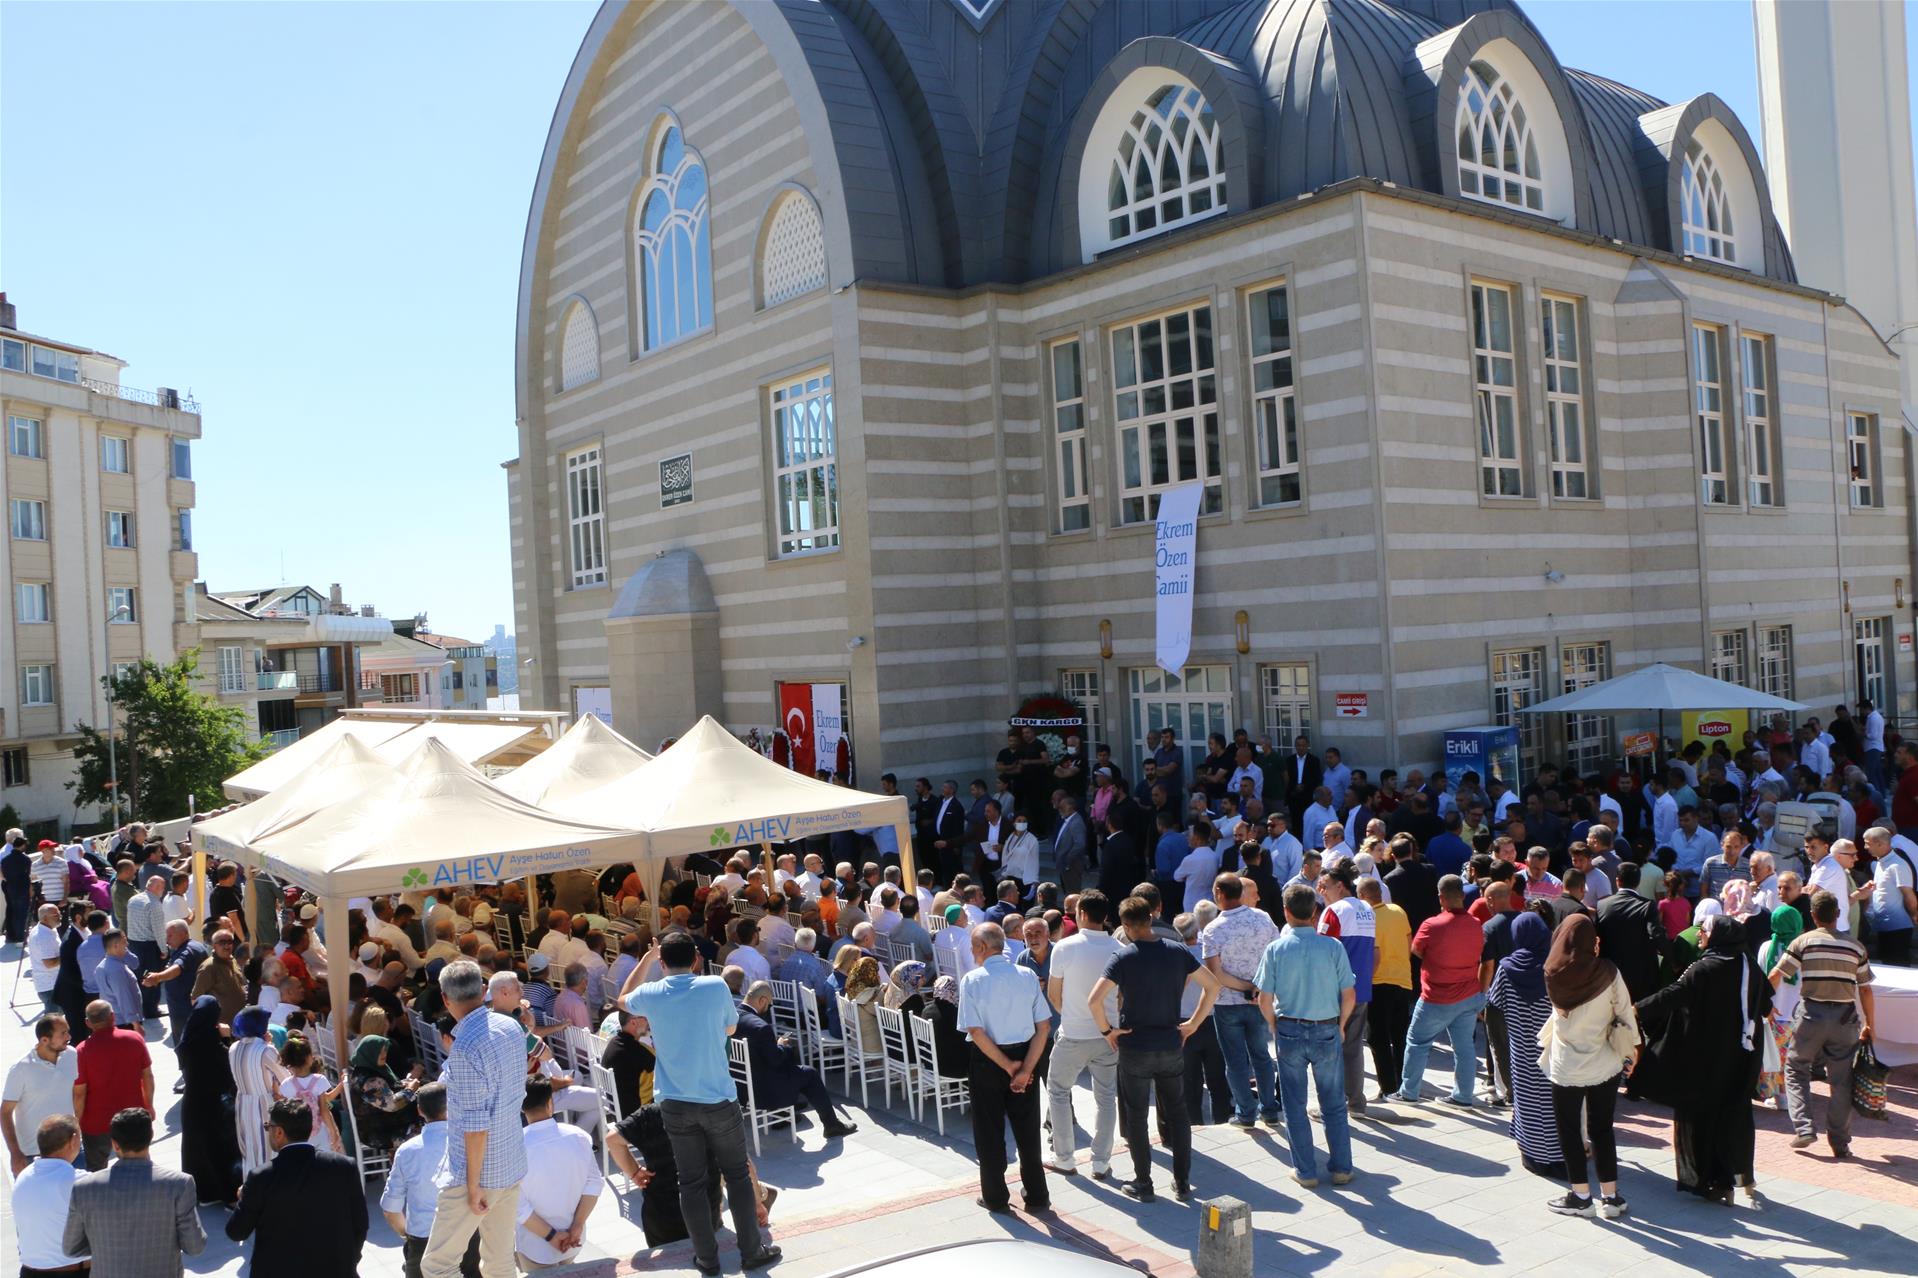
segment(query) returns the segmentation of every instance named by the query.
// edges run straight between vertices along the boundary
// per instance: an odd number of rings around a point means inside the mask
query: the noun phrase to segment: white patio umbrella
[[[1555,698],[1522,707],[1520,713],[1600,713],[1624,711],[1703,711],[1740,709],[1794,711],[1808,709],[1806,705],[1663,663],[1656,663]]]

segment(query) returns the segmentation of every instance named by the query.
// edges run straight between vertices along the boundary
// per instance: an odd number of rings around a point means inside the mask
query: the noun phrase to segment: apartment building
[[[441,650],[450,664],[444,698],[445,709],[484,710],[488,708],[488,698],[500,695],[498,660],[482,643],[416,628],[410,637]]]
[[[0,417],[8,436],[0,460],[8,504],[7,554],[0,558],[6,623],[0,629],[0,775],[0,799],[28,821],[71,822],[75,813],[73,749],[80,724],[104,725],[108,713],[103,678],[146,656],[165,662],[198,641],[187,602],[198,565],[192,542],[192,451],[203,427],[198,404],[168,387],[149,392],[123,384],[124,359],[21,328],[16,308],[0,293]]]
[[[702,711],[741,729],[779,724],[785,684],[835,685],[862,769],[973,776],[1024,696],[1066,694],[1123,759],[1163,724],[1196,751],[1213,729],[1336,739],[1355,766],[1435,765],[1447,727],[1518,725],[1526,772],[1547,757],[1591,767],[1616,754],[1621,721],[1524,717],[1522,706],[1659,659],[1814,703],[1861,697],[1915,713],[1909,466],[1895,351],[1844,299],[1800,284],[1747,128],[1710,92],[1673,104],[1565,64],[1509,0],[1191,0],[1187,3],[783,5],[709,0],[605,5],[586,36],[549,133],[525,239],[518,318],[519,455],[507,464],[523,699],[534,706],[611,707],[616,728],[639,741],[674,733]],[[1191,657],[1176,672],[1156,667],[1153,528],[1163,491],[1201,483]]]
[[[305,585],[210,593],[201,584],[196,599],[202,646],[201,673],[211,692],[243,712],[249,736],[279,748],[324,725],[345,709],[379,700],[361,695],[361,653],[392,636],[392,623],[366,609],[353,610],[343,603],[340,585],[334,584],[327,595]]]

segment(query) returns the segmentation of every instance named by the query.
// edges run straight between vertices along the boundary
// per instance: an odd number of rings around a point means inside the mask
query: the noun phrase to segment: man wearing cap
[[[68,864],[58,844],[51,840],[41,840],[38,844],[37,855],[29,867],[31,877],[38,888],[42,902],[59,905],[68,897]]]
[[[229,1023],[247,1004],[245,981],[235,959],[236,941],[234,934],[223,928],[214,933],[211,939],[211,955],[200,963],[190,990],[190,1001],[195,1001],[203,995],[211,994],[219,1001],[222,1020]]]
[[[546,954],[536,951],[528,956],[527,962],[528,980],[525,984],[524,997],[539,1023],[551,1023],[554,1019],[554,1009],[558,991],[551,985],[548,977],[550,962]]]
[[[965,921],[964,906],[957,904],[947,905],[944,915],[947,925],[933,936],[936,967],[939,953],[947,953],[955,965],[953,970],[956,975],[962,976],[973,967],[969,925]]]

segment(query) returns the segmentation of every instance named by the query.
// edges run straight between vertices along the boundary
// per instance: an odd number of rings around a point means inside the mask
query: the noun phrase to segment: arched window
[[[567,310],[561,331],[560,388],[562,392],[597,380],[599,373],[598,334],[594,317],[583,302],[575,300]]]
[[[1220,129],[1211,107],[1196,88],[1179,82],[1161,83],[1125,123],[1113,150],[1106,186],[1107,246],[1119,245],[1185,223],[1220,214],[1226,209],[1226,182],[1220,159]]]
[[[637,201],[634,226],[634,259],[638,290],[639,328],[644,349],[655,349],[711,326],[713,305],[710,244],[710,215],[706,171],[698,155],[686,146],[677,125],[666,125],[650,156],[649,175]]]
[[[1461,82],[1455,127],[1461,193],[1468,197],[1543,213],[1546,207],[1545,182],[1537,141],[1528,113],[1513,84],[1488,62],[1471,61]]]
[[[1723,177],[1709,152],[1694,138],[1686,144],[1681,179],[1683,252],[1730,264],[1737,264],[1736,233],[1733,222],[1732,201]]]
[[[790,191],[778,200],[768,217],[762,241],[760,271],[761,307],[772,307],[825,286],[827,279],[826,259],[822,225],[816,205],[802,192]]]

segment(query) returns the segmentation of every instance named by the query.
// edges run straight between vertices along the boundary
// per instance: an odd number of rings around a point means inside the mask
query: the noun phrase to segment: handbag
[[[1853,1065],[1852,1103],[1854,1110],[1865,1117],[1883,1120],[1887,1120],[1887,1081],[1890,1069],[1879,1061],[1870,1042],[1866,1041],[1859,1046]]]

